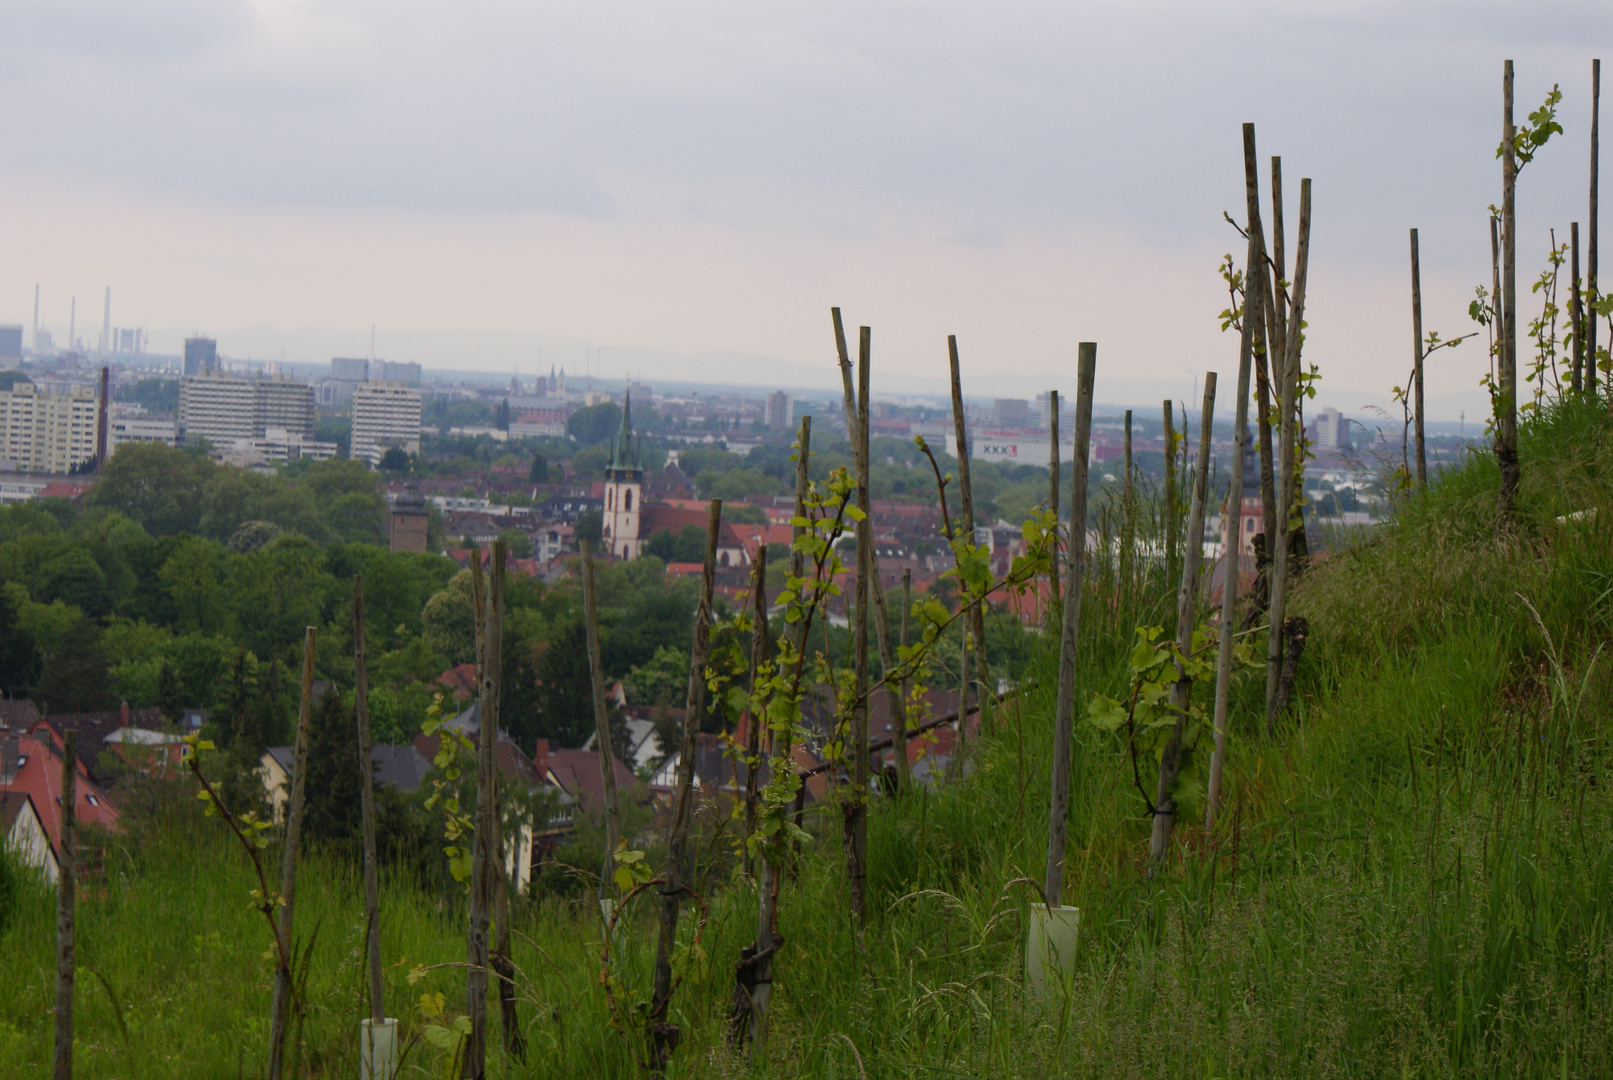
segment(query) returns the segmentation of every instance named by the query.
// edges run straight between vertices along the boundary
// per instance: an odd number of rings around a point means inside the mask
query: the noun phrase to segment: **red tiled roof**
[[[59,860],[63,817],[60,799],[62,792],[62,739],[47,722],[41,721],[26,735],[18,738],[18,749],[24,760],[15,777],[5,790],[26,795],[30,798],[51,845],[53,855]],[[99,786],[95,785],[81,757],[76,768],[74,811],[80,825],[96,825],[115,830],[120,815]]]
[[[604,805],[603,784],[598,755],[595,751],[563,749],[551,749],[547,739],[539,739],[534,760],[542,773],[573,797],[590,813],[599,813]],[[635,774],[618,758],[613,755],[612,760],[619,795],[642,786]]]
[[[447,690],[451,690],[456,700],[465,700],[475,695],[478,682],[475,663],[464,663],[443,671],[436,679],[436,684]]]

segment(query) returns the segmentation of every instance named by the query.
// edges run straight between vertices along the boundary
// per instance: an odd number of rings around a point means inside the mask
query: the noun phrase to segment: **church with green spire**
[[[618,558],[626,560],[638,557],[643,541],[640,532],[643,492],[643,472],[637,445],[632,432],[630,393],[624,394],[620,428],[613,440],[611,456],[606,471],[601,542],[604,549]]]

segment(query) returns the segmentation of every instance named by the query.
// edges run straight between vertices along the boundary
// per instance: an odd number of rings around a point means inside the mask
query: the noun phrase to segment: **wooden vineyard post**
[[[1571,222],[1570,233],[1570,321],[1572,329],[1572,354],[1571,389],[1577,396],[1584,388],[1583,377],[1585,361],[1585,340],[1586,328],[1582,289],[1579,232],[1579,222]]]
[[[1501,264],[1503,317],[1498,367],[1499,395],[1495,449],[1501,475],[1498,502],[1498,526],[1507,528],[1512,517],[1520,475],[1517,448],[1516,298],[1515,187],[1517,166],[1513,117],[1513,60],[1506,60],[1504,68],[1503,91]]]
[[[969,449],[961,388],[959,355],[955,335],[948,335],[948,344],[952,403],[956,441],[958,445],[958,471],[961,521],[959,529],[971,546],[975,543],[976,521],[972,496]],[[991,686],[985,644],[983,603],[974,607],[967,621],[973,643],[975,676],[978,687],[977,702],[983,731],[990,713]],[[966,710],[960,702],[960,736],[958,746],[962,746],[962,733],[966,725]]]
[[[1418,232],[1414,227],[1410,232],[1410,242],[1414,339],[1414,361],[1412,385],[1411,389],[1414,397],[1414,416],[1416,471],[1416,478],[1419,488],[1426,488],[1427,482],[1424,417],[1424,347],[1423,343]]]
[[[304,804],[307,755],[312,708],[312,690],[316,650],[316,627],[308,626],[305,632],[304,651],[298,723],[294,741],[291,786],[284,842],[279,916],[277,928],[279,961],[273,989],[268,1074],[269,1080],[280,1080],[284,1067],[285,1038],[294,988],[288,958],[293,955],[294,902]]]
[[[752,1063],[764,1060],[774,956],[779,940],[776,932],[777,910],[785,841],[780,834],[773,842],[773,859],[763,856],[759,869],[757,940],[752,958],[753,974],[748,989],[750,1001],[749,1032],[752,1048]],[[802,416],[796,447],[795,519],[805,519],[809,485],[811,416]],[[769,726],[768,759],[790,769],[793,738],[788,731],[776,730]],[[789,576],[800,579],[805,569],[804,553],[795,545],[808,531],[798,524],[793,526]],[[798,656],[804,651],[806,644],[806,620],[796,622],[793,645]]]
[[[1223,559],[1223,589],[1213,721],[1213,749],[1206,791],[1205,834],[1211,834],[1220,803],[1230,697],[1231,668],[1238,586],[1241,573],[1243,479],[1248,450],[1248,410],[1252,364],[1259,306],[1265,291],[1265,267],[1262,259],[1258,185],[1253,123],[1243,125],[1248,227],[1243,318],[1241,328],[1234,427],[1234,451],[1224,520],[1228,523]]]
[[[471,1029],[465,1041],[461,1075],[467,1079],[485,1076],[488,978],[492,956],[489,933],[494,895],[494,876],[502,871],[496,864],[498,822],[495,755],[499,724],[499,711],[505,547],[502,541],[494,541],[485,605],[475,604],[481,614],[479,698],[477,708],[478,730],[476,748],[477,797],[474,820],[467,942],[467,996],[466,1013]],[[473,555],[473,585],[478,601],[482,595],[480,558]]]
[[[506,1053],[523,1060],[525,1047],[518,1021],[515,991],[509,900],[509,871],[503,829],[501,781],[496,761],[497,743],[502,727],[502,664],[507,548],[504,542],[495,540],[489,623],[490,702],[480,712],[481,732],[491,731],[491,748],[485,758],[489,795],[486,819],[488,834],[484,847],[487,887],[491,894],[493,938],[489,951],[489,966],[498,983],[503,1042]]]
[[[1078,345],[1078,382],[1075,420],[1076,424],[1070,512],[1071,529],[1066,558],[1064,613],[1061,628],[1048,846],[1044,888],[1045,902],[1050,909],[1062,906],[1075,708],[1075,667],[1085,558],[1088,455],[1090,439],[1092,402],[1097,343],[1083,342]]]
[[[71,1080],[73,1074],[74,992],[76,973],[76,839],[77,835],[76,816],[77,731],[69,729],[64,734],[61,786],[61,820],[57,882],[57,961],[54,1021],[54,1049],[53,1080]]]
[[[1599,124],[1600,59],[1592,59],[1592,113],[1590,143],[1587,263],[1586,290],[1592,301],[1600,299],[1598,269]],[[1597,318],[1594,313],[1588,315],[1586,389],[1594,397],[1596,392],[1598,332]],[[1613,408],[1613,392],[1609,392],[1609,405]]]
[[[1059,561],[1060,557],[1058,519],[1060,500],[1061,467],[1059,441],[1059,396],[1057,390],[1049,390],[1049,440],[1050,444],[1048,509],[1054,514],[1053,550],[1049,568],[1049,612],[1056,611],[1060,596]]]
[[[389,1080],[396,1068],[396,1023],[385,1018],[380,943],[379,893],[371,728],[368,701],[367,650],[362,575],[355,575],[353,582],[354,658],[355,674],[355,713],[361,774],[361,803],[365,905],[365,941],[364,952],[370,1017],[361,1023],[361,1080]]]
[[[1207,372],[1205,378],[1199,449],[1194,477],[1178,602],[1177,645],[1183,657],[1191,655],[1199,605],[1199,573],[1202,561],[1204,517],[1207,498],[1217,376],[1215,372]],[[1176,717],[1173,733],[1160,759],[1150,852],[1150,877],[1166,856],[1175,815],[1173,790],[1178,775],[1193,684],[1180,659],[1177,663],[1178,676],[1171,689],[1171,707]]]
[[[619,800],[610,741],[609,718],[599,636],[594,562],[589,541],[581,540],[583,559],[586,645],[591,679],[591,692],[596,741],[605,802],[606,852],[599,888],[599,897],[604,917],[608,920],[611,913],[604,911],[616,851],[621,841]]]
[[[1281,368],[1280,401],[1280,453],[1281,471],[1277,529],[1271,563],[1266,704],[1268,737],[1274,737],[1277,717],[1287,590],[1290,567],[1290,524],[1294,506],[1294,486],[1296,471],[1297,414],[1296,401],[1308,262],[1311,209],[1309,178],[1301,179],[1299,239],[1289,324],[1285,331],[1285,345]]]
[[[717,545],[721,519],[722,500],[710,501],[701,600],[697,609],[681,749],[677,770],[665,868],[662,875],[660,917],[652,996],[647,1021],[651,1043],[650,1072],[656,1076],[664,1075],[667,1062],[680,1037],[679,1029],[668,1017],[673,984],[671,962],[676,940],[689,823],[692,816],[694,768],[699,724],[705,708],[707,652],[709,648]]]
[[[751,699],[744,751],[746,766],[746,781],[744,809],[743,867],[747,879],[753,876],[751,840],[755,833],[761,784],[761,755],[765,749],[761,739],[761,729],[764,719],[757,711],[758,696],[764,677],[763,672],[771,657],[771,645],[766,584],[767,544],[757,544],[752,583],[753,628],[749,686]]]
[[[850,739],[850,788],[843,806],[843,834],[851,912],[854,924],[860,928],[865,922],[864,886],[866,877],[866,827],[869,778],[868,767],[868,656],[869,578],[877,571],[872,549],[872,528],[869,486],[868,406],[871,327],[860,327],[857,387],[853,389],[851,366],[839,307],[830,311],[841,371],[848,434],[853,448],[857,506],[863,517],[855,523],[856,560],[853,637],[854,693]]]
[[[1167,581],[1173,577],[1178,554],[1177,519],[1177,480],[1174,454],[1175,436],[1172,401],[1164,398],[1162,405],[1163,438],[1164,446],[1164,490],[1163,503],[1165,550],[1165,568]]]

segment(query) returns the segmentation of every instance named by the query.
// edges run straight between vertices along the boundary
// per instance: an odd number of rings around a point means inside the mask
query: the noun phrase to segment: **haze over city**
[[[16,150],[0,181],[6,252],[0,263],[0,322],[31,323],[34,284],[42,286],[41,324],[62,342],[74,296],[81,328],[98,324],[103,288],[113,288],[115,324],[144,326],[154,347],[177,353],[184,335],[207,332],[228,354],[317,363],[366,345],[375,324],[380,353],[437,368],[537,372],[573,356],[607,374],[833,386],[829,305],[874,328],[875,389],[939,390],[948,332],[960,336],[967,393],[1070,387],[1076,340],[1100,342],[1099,398],[1146,403],[1191,392],[1191,371],[1232,370],[1237,342],[1218,328],[1226,293],[1215,266],[1239,241],[1220,213],[1242,205],[1238,122],[1257,122],[1261,153],[1283,156],[1292,205],[1301,175],[1316,182],[1307,358],[1321,367],[1326,399],[1383,404],[1410,364],[1405,229],[1421,228],[1425,325],[1450,335],[1468,330],[1467,302],[1489,266],[1484,207],[1495,200],[1500,59],[1516,58],[1521,112],[1563,82],[1565,140],[1527,167],[1519,192],[1519,264],[1532,275],[1584,203],[1585,41],[1613,28],[1613,9],[1598,4],[1012,5],[822,5],[787,10],[728,4],[503,6],[293,3],[87,2],[10,4],[0,18],[0,85],[14,105],[0,120],[0,137]],[[1481,410],[1482,347],[1442,354],[1429,379],[1431,418]]]

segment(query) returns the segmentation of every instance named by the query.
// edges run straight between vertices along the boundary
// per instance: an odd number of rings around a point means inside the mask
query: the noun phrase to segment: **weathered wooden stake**
[[[1600,59],[1592,59],[1592,109],[1589,176],[1588,235],[1586,288],[1592,298],[1600,299],[1598,280],[1599,123]],[[1586,387],[1593,397],[1596,392],[1596,366],[1598,331],[1596,315],[1588,316]],[[1613,407],[1613,392],[1609,393],[1609,403]]]
[[[1070,533],[1066,556],[1066,585],[1060,643],[1060,662],[1056,700],[1054,753],[1052,770],[1048,845],[1044,883],[1044,900],[1048,909],[1062,907],[1073,745],[1076,653],[1084,575],[1086,542],[1087,478],[1097,343],[1083,342],[1078,345],[1078,382],[1075,421],[1076,425],[1070,513]]]
[[[1054,516],[1053,548],[1049,571],[1050,593],[1049,611],[1056,611],[1060,600],[1060,552],[1058,516],[1060,505],[1061,466],[1059,440],[1059,396],[1057,390],[1050,390],[1049,395],[1049,424],[1050,432],[1049,493],[1047,506]]]
[[[584,594],[586,643],[591,679],[591,689],[596,741],[605,801],[606,851],[599,889],[599,899],[605,899],[613,873],[614,857],[621,840],[619,799],[610,741],[609,718],[599,636],[594,562],[590,544],[586,539],[581,542],[584,565]]]
[[[1174,448],[1176,438],[1173,417],[1173,406],[1171,400],[1165,398],[1162,403],[1163,438],[1165,451],[1164,468],[1164,515],[1165,565],[1167,580],[1173,575],[1178,553],[1177,488]]]
[[[1205,377],[1199,451],[1195,470],[1178,603],[1177,645],[1183,657],[1191,655],[1199,605],[1199,573],[1202,561],[1204,517],[1207,498],[1217,374],[1209,371]],[[1150,852],[1150,876],[1166,856],[1175,815],[1173,789],[1179,772],[1187,717],[1190,705],[1193,681],[1179,660],[1177,666],[1178,677],[1171,689],[1171,707],[1176,716],[1173,733],[1160,759]]]
[[[380,945],[379,892],[371,730],[368,701],[367,650],[362,576],[355,574],[353,604],[355,677],[355,706],[361,775],[361,805],[363,840],[366,935],[365,949],[371,1021],[378,1026],[385,1020]]]
[[[750,988],[751,1007],[749,1033],[752,1041],[752,1062],[764,1060],[774,955],[777,947],[777,909],[785,841],[781,837],[774,841],[774,859],[763,857],[759,870],[758,932],[754,960],[754,981]],[[811,416],[802,416],[796,447],[795,518],[805,519],[809,484]],[[789,768],[793,739],[789,733],[770,729],[768,745],[769,761],[783,760]],[[792,542],[789,575],[798,578],[805,573],[804,553]],[[805,652],[806,636],[805,619],[796,623],[794,645],[798,656]],[[792,541],[798,541],[808,530],[796,524],[792,529]]]
[[[481,661],[477,748],[477,796],[472,854],[467,952],[467,1017],[472,1025],[464,1048],[462,1078],[479,1078],[485,1075],[488,976],[491,964],[489,933],[494,897],[494,878],[502,869],[496,866],[498,846],[496,746],[499,727],[505,544],[495,540],[479,651]],[[473,555],[473,576],[480,578],[480,559]]]
[[[1290,524],[1295,501],[1296,453],[1298,418],[1296,406],[1308,261],[1311,214],[1311,180],[1301,178],[1299,240],[1288,325],[1285,330],[1285,349],[1280,368],[1280,459],[1281,471],[1277,531],[1269,541],[1275,544],[1271,564],[1266,702],[1268,737],[1274,737],[1278,708],[1277,690],[1279,682],[1288,579],[1290,574]]]
[[[1583,376],[1584,372],[1586,327],[1580,267],[1579,222],[1571,222],[1570,320],[1572,327],[1572,365],[1571,388],[1576,395],[1582,392],[1584,387]]]
[[[1123,439],[1122,517],[1120,561],[1123,599],[1128,599],[1135,595],[1136,584],[1134,580],[1136,535],[1134,471],[1132,441],[1132,411],[1128,409],[1124,412]]]
[[[1417,228],[1410,229],[1413,322],[1414,326],[1414,358],[1413,379],[1415,448],[1416,460],[1416,477],[1419,488],[1426,487],[1427,481],[1424,417],[1424,351],[1422,325],[1422,311],[1420,285],[1420,266]]]
[[[958,348],[955,335],[948,335],[951,388],[955,433],[958,446],[958,473],[962,520],[959,530],[972,546],[975,542],[974,531],[976,527],[970,475],[970,461],[962,396]],[[975,654],[975,666],[978,689],[977,701],[983,730],[990,714],[990,700],[992,693],[985,641],[984,604],[975,605],[968,620]],[[960,709],[960,746],[965,714]]]
[[[269,1080],[280,1080],[284,1066],[285,1039],[293,991],[289,959],[293,954],[294,899],[305,798],[306,764],[312,708],[312,690],[316,653],[316,627],[306,627],[298,723],[294,741],[291,786],[284,839],[279,918],[277,927],[279,964],[273,989],[268,1074]]]
[[[64,734],[61,786],[61,820],[57,882],[57,962],[54,1022],[54,1080],[71,1080],[73,1074],[74,992],[76,973],[76,875],[77,871],[76,820],[77,731],[69,729]]]
[[[1508,528],[1512,519],[1520,473],[1516,442],[1517,391],[1515,196],[1516,165],[1515,140],[1516,131],[1513,120],[1513,60],[1505,60],[1503,84],[1502,197],[1502,246],[1501,257],[1503,326],[1499,367],[1500,404],[1495,441],[1495,450],[1501,473],[1498,503],[1498,527]]]
[[[670,1021],[668,1014],[673,987],[671,961],[676,942],[689,825],[693,809],[693,778],[699,726],[706,704],[706,666],[708,657],[718,536],[721,522],[721,500],[710,501],[701,600],[696,615],[685,715],[665,867],[662,874],[660,920],[651,1003],[647,1018],[651,1047],[651,1075],[664,1075],[666,1064],[681,1035],[676,1024]]]
[[[759,544],[753,569],[752,593],[753,629],[749,687],[751,699],[744,751],[747,766],[744,811],[744,832],[743,865],[747,878],[754,874],[750,842],[755,833],[761,782],[763,744],[760,733],[766,719],[758,711],[759,692],[765,679],[764,670],[772,657],[766,584],[767,544]]]
[[[1248,410],[1252,361],[1261,299],[1265,294],[1265,269],[1260,242],[1261,230],[1254,124],[1246,123],[1243,128],[1248,226],[1243,322],[1241,328],[1234,434],[1234,451],[1224,520],[1227,524],[1223,566],[1223,589],[1213,721],[1214,744],[1207,786],[1205,832],[1211,834],[1219,807],[1224,765],[1237,597],[1241,569],[1243,480],[1248,449]]]

